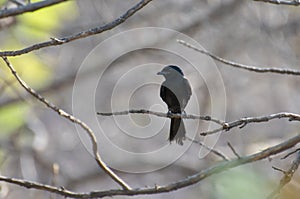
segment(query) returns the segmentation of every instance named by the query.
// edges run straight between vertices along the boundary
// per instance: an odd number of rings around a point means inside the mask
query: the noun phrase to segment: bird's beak
[[[161,71],[156,74],[158,75],[164,75],[165,73]]]

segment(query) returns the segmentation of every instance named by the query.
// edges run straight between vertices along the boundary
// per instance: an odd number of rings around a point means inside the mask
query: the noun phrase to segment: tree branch
[[[295,75],[300,75],[300,71],[299,70],[287,69],[283,68],[263,67],[259,67],[242,64],[231,61],[225,59],[215,55],[206,50],[202,49],[200,49],[197,47],[182,40],[177,40],[177,42],[183,45],[196,51],[206,55],[210,57],[215,60],[227,65],[237,68],[246,70],[254,72],[263,73],[269,73],[267,72],[280,74]]]
[[[290,122],[291,121],[300,121],[300,115],[298,114],[285,112],[282,112],[278,113],[265,116],[255,117],[250,117],[242,118],[238,120],[230,122],[225,122],[223,126],[223,127],[210,131],[200,133],[200,135],[204,136],[213,134],[221,131],[224,130],[228,131],[229,130],[236,127],[242,128],[246,126],[247,124],[252,123],[256,123],[267,122],[271,120],[276,119],[288,118]]]
[[[99,198],[107,196],[126,195],[130,196],[137,195],[155,194],[173,191],[195,184],[201,181],[210,176],[220,173],[229,169],[243,165],[249,163],[261,160],[271,156],[282,152],[294,146],[300,142],[300,134],[290,139],[272,147],[266,149],[260,152],[233,160],[220,163],[214,166],[208,168],[188,177],[176,182],[166,185],[160,186],[156,186],[149,188],[141,188],[129,190],[123,190],[119,189],[117,190],[99,191],[95,191],[87,193],[78,193],[66,190],[66,189],[54,187],[55,186],[44,185],[39,183],[28,181],[11,178],[0,176],[0,181],[3,181],[21,186],[28,188],[32,188],[40,190],[48,191],[54,193],[67,197],[74,198]]]
[[[93,149],[93,154],[96,161],[99,167],[103,169],[104,172],[108,174],[111,178],[121,186],[123,187],[123,189],[129,190],[131,189],[129,185],[128,185],[109,168],[102,160],[98,152],[98,146],[95,134],[89,126],[79,119],[59,108],[40,95],[34,90],[27,85],[20,77],[17,73],[13,66],[6,57],[2,57],[2,58],[6,64],[13,75],[21,86],[31,95],[44,104],[49,108],[56,112],[59,115],[76,124],[77,124],[86,131],[92,143]]]
[[[17,7],[16,8],[4,9],[0,10],[0,19],[3,18],[7,17],[14,16],[25,13],[26,12],[31,12],[47,7],[57,4],[67,1],[68,0],[45,0],[34,3],[30,3],[26,5]]]
[[[267,199],[271,199],[278,195],[283,187],[290,182],[294,174],[298,168],[300,163],[300,152],[298,151],[294,160],[291,164],[291,165],[287,172],[286,170],[284,173],[284,176],[282,177],[278,186],[267,198]]]
[[[8,0],[11,2],[17,5],[18,6],[25,6],[26,4],[27,3],[22,0]],[[1,9],[0,11],[1,13]]]
[[[288,154],[281,158],[281,159],[285,159],[289,157],[291,155],[299,151],[300,151],[300,148],[297,149],[293,151],[288,153]]]
[[[241,157],[234,148],[231,144],[230,142],[227,142],[228,147],[229,147],[235,156],[239,159]]]
[[[225,125],[224,129],[226,126],[225,122],[217,119],[212,118],[209,116],[199,116],[195,115],[179,114],[173,113],[167,112],[169,113],[164,113],[153,111],[143,109],[135,110],[131,109],[133,110],[123,111],[113,112],[107,113],[97,112],[98,115],[105,116],[110,116],[117,115],[122,116],[120,115],[137,114],[147,114],[154,115],[159,117],[176,118],[193,119],[197,119],[207,121],[211,121],[220,125],[223,127]],[[187,137],[186,137],[188,140],[201,146],[202,146],[216,155],[222,158],[223,160],[228,161],[229,159],[223,154],[222,153],[207,146],[203,143],[199,141],[197,141],[191,138]]]
[[[15,56],[20,55],[49,46],[55,46],[64,44],[78,39],[87,37],[93,35],[95,35],[114,28],[115,27],[125,22],[125,21],[139,10],[145,6],[150,2],[153,0],[142,0],[134,6],[128,10],[127,10],[125,14],[122,15],[118,18],[113,21],[102,26],[97,27],[77,33],[76,34],[60,38],[52,38],[48,41],[36,44],[33,45],[23,49],[14,51],[4,51],[0,52],[0,57],[7,56]]]
[[[113,112],[109,113],[97,112],[98,115],[105,116],[121,115],[136,114],[147,114],[154,115],[159,117],[176,118],[193,119],[197,119],[207,121],[211,121],[218,124],[222,126],[225,125],[225,122],[218,119],[213,118],[210,116],[201,116],[186,114],[167,113],[164,113],[153,111],[142,109],[138,109],[140,110],[133,110],[123,111]]]
[[[268,3],[280,5],[285,5],[298,6],[300,5],[300,1],[298,0],[253,0],[256,1]]]

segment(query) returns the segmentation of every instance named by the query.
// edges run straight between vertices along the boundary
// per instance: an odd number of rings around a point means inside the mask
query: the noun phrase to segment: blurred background
[[[181,39],[207,50],[221,57],[245,64],[264,67],[280,67],[300,70],[299,63],[299,47],[300,13],[297,7],[275,5],[253,1],[229,0],[197,0],[175,1],[166,0],[152,2],[122,24],[109,31],[59,46],[46,48],[16,57],[9,58],[22,78],[33,88],[63,110],[72,113],[91,127],[95,133],[99,142],[99,153],[110,167],[133,187],[142,187],[167,184],[184,178],[217,163],[222,160],[199,145],[186,140],[183,146],[167,142],[170,120],[150,115],[98,116],[95,112],[108,112],[132,109],[147,109],[167,113],[167,108],[159,96],[159,88],[164,79],[156,75],[165,65],[174,64],[180,66],[192,86],[193,95],[186,109],[187,114],[209,115],[222,120],[230,121],[245,117],[267,115],[279,112],[300,113],[299,76],[255,73],[226,66],[179,44],[176,40]],[[35,181],[82,192],[120,188],[110,178],[99,169],[90,152],[91,145],[84,131],[62,118],[26,93],[18,84],[8,70],[4,62],[0,62],[0,155],[1,175]],[[63,3],[31,13],[0,19],[0,51],[21,49],[30,45],[48,40],[52,37],[64,37],[110,22],[124,13],[138,1],[78,0]],[[138,196],[138,198],[199,198],[206,199],[265,198],[279,182],[283,173],[273,170],[272,165],[286,170],[294,156],[284,160],[279,159],[284,155],[279,155],[272,158],[236,168],[208,178],[195,185],[173,192],[148,196]],[[299,127],[298,123],[282,119],[258,124],[249,124],[241,129],[237,128],[224,133],[202,138],[199,133],[219,127],[212,123],[195,120],[185,120],[188,137],[200,141],[222,152],[231,158],[235,158],[226,142],[230,142],[241,156],[257,152],[281,142],[297,134]],[[39,191],[26,189],[1,182],[1,198],[64,198],[60,196]],[[296,173],[294,179],[282,190],[281,198],[297,198],[300,192],[300,175]],[[17,6],[11,1],[0,0],[1,9]],[[118,196],[117,198],[129,198],[126,196]]]

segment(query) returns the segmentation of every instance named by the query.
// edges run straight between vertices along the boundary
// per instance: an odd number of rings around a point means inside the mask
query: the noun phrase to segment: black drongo
[[[185,79],[182,70],[178,66],[170,65],[165,67],[164,67],[162,71],[157,73],[157,75],[162,75],[165,77],[165,81],[162,84],[160,90],[160,96],[165,103],[167,104],[169,112],[174,113],[182,113],[188,102],[192,93],[190,85],[187,79]],[[170,132],[169,139],[170,142],[175,139],[178,144],[183,145],[183,141],[186,133],[184,124],[182,118],[171,118]]]

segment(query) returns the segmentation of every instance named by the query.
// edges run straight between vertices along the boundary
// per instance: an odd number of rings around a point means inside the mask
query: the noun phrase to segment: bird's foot
[[[187,116],[187,112],[186,114],[185,110],[182,110],[182,111],[181,115],[185,117]]]
[[[174,114],[169,110],[167,113],[167,117],[172,118],[170,117]]]

